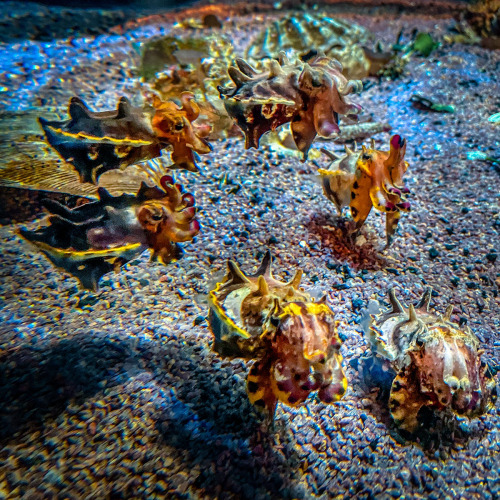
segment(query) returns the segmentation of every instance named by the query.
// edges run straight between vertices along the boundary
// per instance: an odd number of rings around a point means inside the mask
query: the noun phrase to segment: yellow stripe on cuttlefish
[[[103,143],[104,141],[108,141],[112,144],[121,144],[135,146],[142,146],[151,145],[153,141],[137,140],[128,138],[122,139],[113,138],[108,136],[104,136],[100,137],[87,134],[83,132],[73,133],[64,131],[60,128],[57,128],[50,126],[47,128],[56,134],[60,134],[66,137],[70,137],[76,139],[83,139],[91,141],[95,141],[97,143]]]
[[[324,313],[329,314],[333,314],[328,305],[311,302],[309,302],[302,305],[305,307],[305,312],[309,314],[318,315]],[[280,318],[287,316],[301,316],[304,312],[301,306],[295,303],[291,303],[284,306],[282,314],[279,315]]]

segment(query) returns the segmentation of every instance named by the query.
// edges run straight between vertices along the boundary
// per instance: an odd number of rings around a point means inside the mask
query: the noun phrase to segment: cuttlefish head
[[[277,305],[270,318],[270,329],[275,324],[275,331],[272,342],[272,348],[275,360],[270,369],[271,386],[276,397],[284,403],[294,406],[304,402],[312,391],[318,391],[319,399],[326,403],[332,403],[339,400],[345,393],[348,384],[341,367],[342,356],[339,351],[341,342],[338,336],[334,314],[324,301],[318,302],[290,302],[283,306]]]
[[[155,113],[152,119],[152,127],[157,137],[162,141],[170,144],[173,148],[172,159],[178,168],[184,168],[191,171],[198,171],[193,153],[205,154],[211,152],[211,147],[204,138],[209,134],[210,130],[203,127],[196,126],[193,122],[199,115],[200,111],[198,106],[194,100],[193,94],[186,92],[181,95],[182,107],[178,107],[174,102],[170,101],[165,102],[160,100],[157,96],[152,96],[152,103],[155,110]]]
[[[346,96],[353,92],[359,92],[362,87],[361,82],[356,80],[347,80],[341,73],[342,67],[338,61],[320,56],[305,64],[303,69],[298,78],[298,85],[301,92],[307,96],[306,100],[310,103],[313,123],[315,131],[319,136],[326,138],[332,138],[340,133],[339,124],[339,115],[350,115],[355,116],[361,112],[361,106],[350,102]]]
[[[183,192],[182,185],[174,183],[173,177],[165,176],[160,181],[163,188],[162,196],[155,199],[144,200],[136,209],[137,218],[145,233],[148,244],[153,253],[152,258],[166,264],[175,258],[176,243],[190,241],[200,230],[199,222],[195,219],[196,213],[195,202],[192,194]],[[147,189],[143,186],[142,190]]]

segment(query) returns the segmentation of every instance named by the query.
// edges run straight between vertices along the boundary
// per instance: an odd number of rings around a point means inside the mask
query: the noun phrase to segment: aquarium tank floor
[[[311,499],[500,499],[500,413],[498,404],[476,419],[428,416],[426,426],[412,437],[397,428],[377,387],[370,386],[363,377],[362,360],[370,348],[363,332],[363,310],[372,299],[384,302],[391,287],[405,304],[416,303],[427,285],[433,288],[432,308],[442,313],[451,303],[453,322],[468,325],[477,335],[489,366],[500,366],[500,259],[500,125],[487,119],[500,111],[500,51],[446,40],[453,32],[461,2],[427,2],[419,10],[394,0],[386,10],[327,5],[305,8],[364,26],[388,48],[403,29],[402,42],[410,41],[413,30],[429,34],[441,43],[426,57],[413,54],[399,78],[368,77],[356,101],[364,107],[363,119],[390,123],[391,131],[374,135],[377,148],[386,149],[392,133],[406,137],[411,212],[403,214],[393,244],[385,250],[385,220],[373,211],[357,237],[348,237],[348,222],[338,219],[334,205],[324,197],[317,172],[328,160],[319,154],[304,163],[293,151],[270,144],[245,151],[242,135],[211,141],[213,152],[199,156],[199,173],[175,170],[175,176],[195,198],[201,230],[193,242],[183,243],[184,257],[167,265],[150,261],[147,251],[115,273],[103,276],[98,293],[80,289],[76,279],[55,267],[17,234],[20,227],[34,228],[44,217],[38,192],[12,187],[0,187],[2,204],[0,288],[0,499]],[[260,30],[290,11],[303,15],[292,3],[193,7],[171,12],[115,18],[103,11],[94,14],[95,30],[58,28],[72,8],[11,3],[2,3],[1,25],[7,29],[0,42],[0,111],[4,116],[66,114],[68,99],[78,95],[94,110],[114,110],[121,95],[137,103],[146,85],[138,74],[142,45],[153,37],[169,35],[175,23],[215,12],[223,28],[206,28],[206,32],[223,33],[241,55]],[[207,294],[225,272],[227,259],[236,260],[247,274],[253,272],[268,248],[273,252],[275,276],[288,282],[298,267],[304,270],[303,287],[316,298],[325,293],[339,325],[348,391],[340,401],[329,406],[312,397],[299,408],[279,404],[272,424],[249,403],[244,384],[249,365],[241,359],[225,360],[212,351],[213,336],[209,328]],[[454,110],[445,114],[411,105],[416,93]],[[344,144],[317,140],[312,146],[342,153]],[[191,37],[195,30],[187,26],[175,32]],[[35,33],[39,25],[48,27],[46,34]],[[17,148],[10,141],[1,148]],[[26,38],[21,32],[26,17]],[[3,119],[3,134],[10,127]]]

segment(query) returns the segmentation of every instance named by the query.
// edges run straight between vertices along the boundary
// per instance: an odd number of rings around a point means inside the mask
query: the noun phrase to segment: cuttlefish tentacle
[[[392,243],[395,234],[397,230],[398,225],[401,215],[400,211],[394,211],[386,214],[386,231],[387,247]]]
[[[316,136],[316,130],[313,124],[311,117],[304,113],[300,113],[296,120],[292,120],[291,127],[292,135],[298,149],[303,152],[303,160],[305,161],[307,154],[311,147]]]
[[[344,394],[347,382],[341,366],[342,359],[339,350],[341,344],[333,312],[323,300],[316,301],[300,288],[301,270],[287,283],[273,278],[271,271],[271,255],[268,251],[255,274],[245,275],[232,261],[228,265],[228,273],[209,294],[210,308],[210,325],[214,334],[214,348],[220,355],[255,360],[247,377],[247,392],[251,403],[273,415],[278,401],[294,406],[304,403],[313,391],[320,391],[319,398],[327,404],[335,402]]]
[[[402,429],[411,432],[415,431],[419,425],[418,418],[419,410],[428,403],[428,399],[420,390],[420,386],[418,382],[418,374],[414,365],[412,364],[400,372],[393,381],[390,394],[389,407],[394,422]]]
[[[396,206],[390,199],[386,191],[379,186],[374,186],[370,191],[370,197],[372,201],[373,206],[378,210],[384,212],[393,212],[397,210]]]

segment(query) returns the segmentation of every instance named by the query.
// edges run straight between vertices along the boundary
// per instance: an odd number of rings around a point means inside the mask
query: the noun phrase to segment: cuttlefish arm
[[[370,191],[372,184],[372,180],[368,174],[362,170],[358,169],[355,175],[355,180],[352,187],[350,207],[352,216],[356,224],[356,229],[360,229],[363,225],[371,210],[373,205],[371,196],[370,195]]]
[[[273,390],[271,377],[272,361],[269,357],[264,357],[263,359],[255,361],[250,370],[247,376],[247,380],[246,387],[248,396],[251,403],[261,410],[267,410],[272,420],[276,410],[278,399]]]
[[[418,372],[414,364],[412,363],[401,371],[393,381],[390,394],[389,407],[391,415],[397,425],[402,429],[412,433],[419,427],[418,414],[422,407],[429,403],[429,399],[421,392],[418,377]]]

